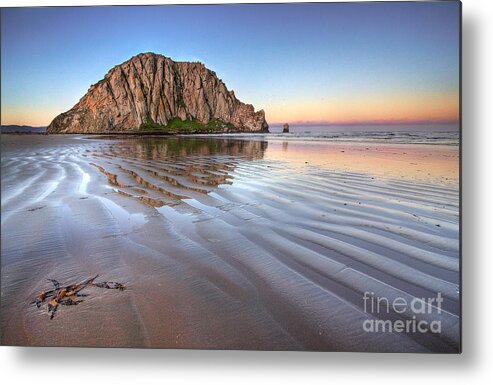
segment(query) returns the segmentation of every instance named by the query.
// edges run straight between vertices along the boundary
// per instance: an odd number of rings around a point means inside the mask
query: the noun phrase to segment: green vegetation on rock
[[[141,125],[140,129],[145,132],[179,133],[182,132],[192,133],[197,132],[222,132],[230,130],[235,130],[235,128],[231,123],[227,123],[217,119],[212,119],[207,123],[201,123],[195,119],[189,120],[182,120],[179,118],[172,118],[166,125],[162,125],[156,122],[149,120]]]

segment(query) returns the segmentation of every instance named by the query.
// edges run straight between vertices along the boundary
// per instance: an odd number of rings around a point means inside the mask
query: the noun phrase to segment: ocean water
[[[287,140],[293,139],[300,140],[328,141],[332,142],[363,143],[415,144],[439,145],[458,146],[460,141],[460,130],[458,124],[435,124],[413,125],[406,124],[392,125],[298,125],[294,124],[290,126],[290,133],[282,133],[282,125],[271,125],[269,128],[270,133],[260,134],[225,134],[220,136],[246,137],[248,138],[257,137],[269,140],[274,140],[278,139]]]

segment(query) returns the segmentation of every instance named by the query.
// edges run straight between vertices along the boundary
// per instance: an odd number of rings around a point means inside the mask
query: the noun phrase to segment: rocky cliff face
[[[48,127],[47,133],[92,133],[115,132],[138,132],[144,129],[164,128],[172,121],[176,123],[173,127],[180,129],[180,121],[193,122],[195,128],[206,127],[210,130],[258,132],[268,131],[268,126],[263,109],[256,113],[252,105],[241,103],[235,96],[215,74],[200,63],[176,62],[164,56],[151,53],[144,53],[133,57],[129,60],[111,69],[100,82],[90,87],[88,91],[72,109],[57,116]]]

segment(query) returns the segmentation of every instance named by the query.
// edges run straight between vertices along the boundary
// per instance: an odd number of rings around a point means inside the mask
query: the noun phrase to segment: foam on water
[[[457,146],[459,144],[460,132],[457,124],[401,125],[311,125],[291,124],[289,133],[282,133],[282,125],[274,125],[270,126],[269,133],[264,133],[224,134],[219,136],[242,138],[255,138],[267,140],[288,140],[322,141],[346,143],[391,144],[413,144]]]

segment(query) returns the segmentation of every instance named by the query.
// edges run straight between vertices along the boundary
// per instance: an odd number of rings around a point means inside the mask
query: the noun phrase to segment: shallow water
[[[2,337],[3,344],[269,349],[391,351],[457,351],[459,344],[459,233],[458,147],[447,143],[423,144],[362,140],[341,141],[330,138],[268,136],[110,138],[70,136],[24,136],[2,135]],[[362,329],[366,319],[413,319],[413,312],[377,314],[365,312],[364,291],[391,299],[433,298],[439,291],[444,299],[441,313],[417,315],[418,319],[440,319],[442,333],[369,333]],[[79,306],[64,308],[51,322],[45,311],[28,304],[37,292],[48,287],[50,277],[66,283],[100,273],[103,279],[124,282],[131,288],[122,294],[88,289],[90,296]]]

